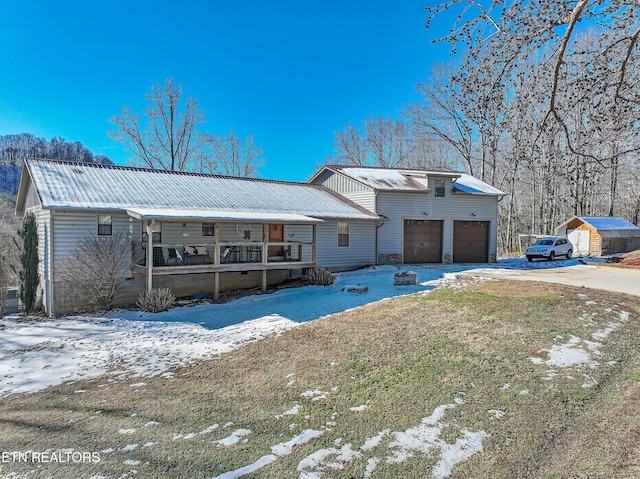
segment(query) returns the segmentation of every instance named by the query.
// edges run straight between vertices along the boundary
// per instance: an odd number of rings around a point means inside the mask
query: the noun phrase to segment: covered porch
[[[213,273],[213,297],[218,299],[220,291],[220,273],[262,271],[262,290],[267,290],[267,270],[299,270],[316,266],[316,225],[323,220],[298,214],[244,213],[205,211],[129,209],[130,224],[134,219],[141,222],[142,236],[139,242],[132,233],[132,272],[146,276],[146,291],[152,291],[155,277],[170,275],[183,275],[203,273]]]

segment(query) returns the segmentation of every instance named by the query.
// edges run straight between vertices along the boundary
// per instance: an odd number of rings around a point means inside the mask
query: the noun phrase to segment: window
[[[202,223],[202,236],[214,236],[215,234],[215,230],[214,223]]]
[[[349,247],[349,223],[343,222],[338,222],[338,247]]]
[[[443,179],[436,179],[435,182],[435,196],[438,197],[444,197],[445,195],[445,180]]]
[[[112,235],[112,215],[98,215],[98,235]]]

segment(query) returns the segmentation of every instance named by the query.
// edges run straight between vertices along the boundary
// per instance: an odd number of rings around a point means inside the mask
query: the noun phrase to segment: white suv
[[[566,238],[545,237],[540,239],[533,245],[526,249],[525,255],[528,261],[531,261],[535,258],[545,258],[551,262],[556,256],[564,256],[568,259],[572,258],[573,246]]]

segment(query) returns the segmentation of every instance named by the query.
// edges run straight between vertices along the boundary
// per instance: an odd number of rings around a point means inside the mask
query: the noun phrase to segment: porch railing
[[[311,262],[313,255],[312,250],[313,242],[274,242],[266,243],[267,255],[264,255],[265,243],[261,242],[218,242],[219,254],[216,258],[216,244],[193,244],[153,243],[153,267],[161,267],[203,265],[225,265],[255,263],[272,264],[270,263]],[[141,266],[146,266],[146,243],[133,241],[132,246],[132,255],[134,264]]]

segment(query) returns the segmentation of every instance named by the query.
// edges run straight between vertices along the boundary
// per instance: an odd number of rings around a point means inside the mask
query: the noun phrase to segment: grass
[[[333,448],[322,477],[362,478],[374,457],[379,460],[371,478],[428,478],[440,460],[440,449],[452,447],[473,433],[485,432],[481,450],[453,468],[451,478],[621,478],[638,476],[640,433],[640,299],[543,283],[492,281],[461,290],[452,288],[385,301],[320,320],[249,345],[228,354],[175,371],[172,378],[160,377],[122,381],[105,378],[50,388],[38,394],[18,395],[0,400],[1,451],[42,451],[72,448],[76,451],[100,452],[100,463],[24,464],[0,462],[0,477],[14,471],[32,477],[74,477],[208,478],[246,466],[271,453],[273,447],[311,429],[321,434],[246,477],[299,478],[298,465],[316,451]],[[530,358],[573,336],[594,341],[590,334],[617,320],[622,309],[631,315],[601,343],[596,365],[556,368],[557,375],[549,379],[550,366],[533,363]],[[415,430],[442,405],[449,405],[439,424],[436,449],[424,447],[396,464],[387,461],[396,451],[394,433]],[[252,431],[232,446],[222,446],[217,442],[240,428]],[[366,440],[377,436],[380,442],[374,448],[361,450]],[[583,388],[586,375],[597,385]],[[299,413],[282,415],[298,404]],[[347,457],[348,445],[359,454]],[[122,450],[133,443],[139,445],[132,451]]]

